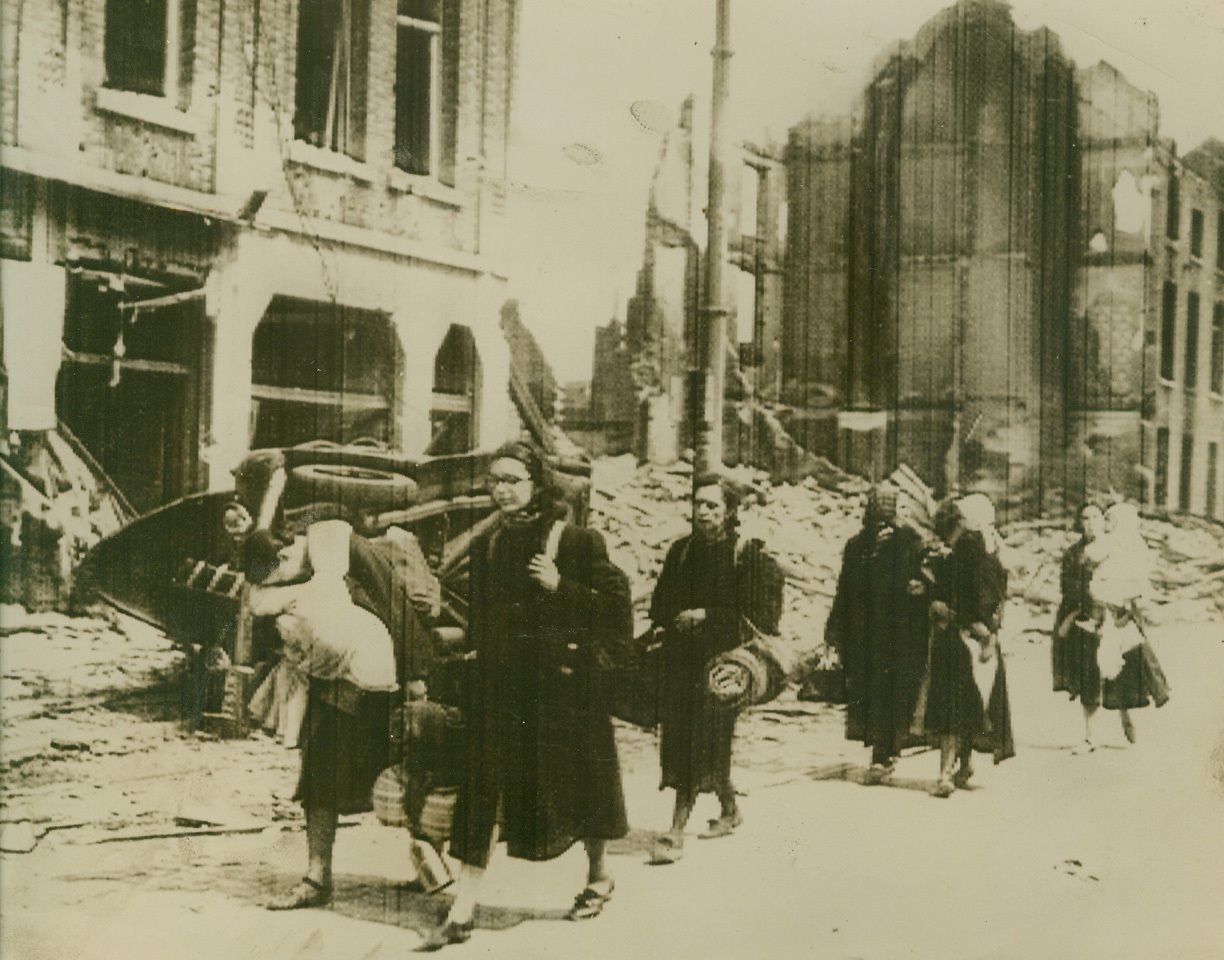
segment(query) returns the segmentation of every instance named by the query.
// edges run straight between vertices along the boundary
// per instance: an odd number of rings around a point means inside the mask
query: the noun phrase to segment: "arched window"
[[[478,421],[480,361],[474,337],[468,327],[452,324],[435,357],[433,394],[431,414],[431,439],[428,452],[434,455],[462,453],[474,449],[478,441]]]
[[[403,364],[402,350],[393,325],[385,314],[323,303],[276,297],[256,329],[253,344],[252,379],[252,448],[287,446],[318,439],[342,443],[372,439],[393,448],[398,440],[397,420]]]

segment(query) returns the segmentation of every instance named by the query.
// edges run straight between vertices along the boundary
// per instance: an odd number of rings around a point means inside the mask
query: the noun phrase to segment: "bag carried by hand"
[[[1117,623],[1116,614],[1111,612],[1106,614],[1099,633],[1100,638],[1097,652],[1098,664],[1102,677],[1107,680],[1115,679],[1122,671],[1124,664],[1124,654],[1146,642],[1136,620],[1129,616],[1124,623]]]
[[[609,711],[613,717],[646,729],[654,728],[660,721],[660,703],[663,693],[663,641],[661,633],[652,628],[644,634],[633,639],[631,646],[620,660],[603,668],[600,674],[600,684],[608,702]]]

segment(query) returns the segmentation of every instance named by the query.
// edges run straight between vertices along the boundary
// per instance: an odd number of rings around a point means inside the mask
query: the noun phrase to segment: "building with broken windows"
[[[666,134],[652,180],[647,207],[644,252],[634,294],[627,305],[622,344],[619,323],[596,343],[592,393],[601,393],[593,384],[615,384],[617,412],[603,411],[617,421],[633,420],[633,448],[642,459],[663,463],[675,461],[692,442],[692,377],[701,375],[696,338],[704,299],[705,220],[703,158],[694,152],[692,97],[683,104],[678,124]],[[774,400],[780,386],[782,266],[786,216],[786,172],[779,149],[741,142],[728,166],[725,201],[728,219],[727,267],[722,299],[729,309],[730,388],[736,397],[748,392]],[[739,420],[731,413],[727,430],[730,462],[737,460],[740,440]],[[626,379],[632,385],[635,410],[625,411]]]
[[[8,427],[43,432],[62,424],[141,511],[193,490],[228,486],[231,468],[252,448],[315,440],[376,442],[404,452],[455,452],[500,440],[515,421],[507,393],[510,355],[498,321],[506,279],[497,265],[517,21],[517,0],[30,0],[3,6],[0,129],[3,199],[0,241]]]
[[[983,489],[1011,516],[1058,513],[1092,493],[1115,490],[1155,508],[1224,516],[1220,446],[1224,439],[1224,238],[1220,144],[1213,142],[1183,157],[1160,133],[1158,103],[1105,63],[1082,70],[1068,59],[1052,31],[1020,31],[1001,0],[964,0],[928,21],[914,39],[882,54],[853,118],[809,118],[792,128],[787,153],[789,209],[782,344],[783,398],[795,409],[788,426],[807,448],[865,476],[881,476],[903,461],[941,490]]]

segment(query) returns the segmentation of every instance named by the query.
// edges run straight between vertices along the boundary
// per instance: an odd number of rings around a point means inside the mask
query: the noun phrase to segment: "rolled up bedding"
[[[707,691],[715,702],[728,709],[741,709],[773,700],[780,694],[785,685],[787,675],[786,658],[782,654],[778,638],[761,635],[743,645],[712,658],[707,667],[706,681]]]

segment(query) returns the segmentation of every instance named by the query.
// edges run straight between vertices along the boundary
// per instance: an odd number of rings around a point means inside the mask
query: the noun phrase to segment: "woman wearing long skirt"
[[[1081,538],[1068,549],[1061,560],[1060,577],[1061,597],[1055,621],[1051,651],[1053,689],[1057,692],[1066,692],[1072,700],[1078,699],[1082,706],[1086,739],[1071,750],[1076,755],[1095,750],[1094,721],[1102,701],[1102,679],[1098,662],[1099,635],[1096,629],[1094,607],[1090,591],[1092,575],[1100,561],[1100,542],[1105,534],[1105,509],[1090,501],[1082,506],[1076,522]]]
[[[1154,704],[1159,708],[1169,700],[1169,687],[1162,668],[1148,639],[1142,602],[1150,586],[1152,558],[1140,531],[1138,509],[1132,504],[1118,501],[1105,511],[1105,536],[1089,547],[1088,555],[1097,561],[1088,587],[1093,607],[1092,628],[1097,637],[1097,659],[1101,682],[1100,704],[1106,709],[1118,711],[1124,735],[1129,742],[1136,743],[1137,735],[1130,711]],[[1094,748],[1093,731],[1089,728],[1080,752],[1091,752]]]
[[[920,569],[925,549],[921,535],[906,523],[906,502],[895,486],[885,483],[874,487],[867,501],[862,530],[847,542],[832,608],[826,624],[825,639],[837,650],[846,678],[846,738],[871,747],[871,763],[865,782],[878,785],[892,775],[900,750],[910,742],[910,728],[927,659],[929,630],[927,586]]]
[[[685,828],[700,793],[716,793],[720,803],[720,817],[711,820],[702,838],[728,837],[743,822],[731,777],[732,751],[738,712],[714,702],[707,688],[707,663],[716,656],[738,646],[751,636],[752,625],[768,635],[777,632],[782,611],[782,575],[775,560],[767,554],[761,540],[741,540],[738,530],[738,493],[726,479],[712,474],[694,479],[692,533],[671,545],[653,594],[649,616],[664,638],[664,687],[660,705],[662,789],[676,789],[671,829],[657,839],[651,863],[672,864],[682,856]]]
[[[1014,755],[1007,681],[998,638],[1007,586],[1007,574],[999,555],[999,537],[993,526],[994,510],[988,498],[977,493],[942,508],[936,519],[937,532],[947,545],[927,559],[932,581],[931,630],[929,664],[915,717],[914,731],[941,748],[940,776],[933,795],[943,798],[950,797],[957,787],[965,788],[973,774],[972,751],[991,753],[996,764]]]

